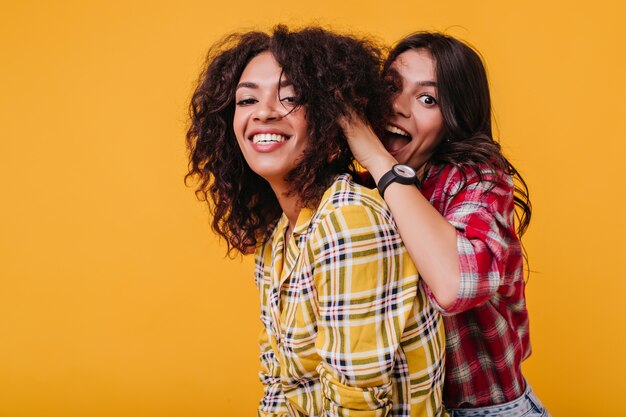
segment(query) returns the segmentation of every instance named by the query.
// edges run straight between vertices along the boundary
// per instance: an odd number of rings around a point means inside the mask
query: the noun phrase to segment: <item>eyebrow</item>
[[[241,82],[237,85],[236,90],[237,90],[241,88],[245,88],[256,89],[258,88],[258,85],[256,83],[248,82]]]
[[[243,88],[258,89],[259,85],[255,83],[251,82],[241,82],[237,85],[236,90]],[[282,88],[289,86],[292,86],[292,83],[285,79],[281,79],[279,87]]]
[[[401,78],[402,78],[397,70],[393,68],[389,68],[386,73],[385,77],[389,77],[395,82],[399,82]],[[430,80],[426,80],[424,81],[418,81],[414,83],[415,86],[422,87],[437,87],[437,85],[436,81]]]

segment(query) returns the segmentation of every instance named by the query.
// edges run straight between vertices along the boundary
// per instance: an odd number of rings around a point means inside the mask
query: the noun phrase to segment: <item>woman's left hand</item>
[[[371,127],[365,120],[353,112],[349,117],[340,118],[340,123],[348,142],[348,144],[356,160],[366,169],[367,169],[376,181],[397,162],[384,147],[380,140]]]

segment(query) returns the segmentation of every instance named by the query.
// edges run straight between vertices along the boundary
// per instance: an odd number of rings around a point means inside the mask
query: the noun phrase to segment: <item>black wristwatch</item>
[[[386,189],[391,183],[396,182],[406,185],[417,185],[418,181],[416,173],[414,169],[407,165],[401,164],[396,164],[386,173],[381,177],[377,185],[380,195],[384,197],[384,193]]]

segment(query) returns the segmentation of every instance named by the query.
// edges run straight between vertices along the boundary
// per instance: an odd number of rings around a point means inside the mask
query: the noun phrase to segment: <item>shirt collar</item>
[[[317,207],[313,209],[305,207],[300,210],[293,232],[294,237],[298,237],[308,231],[314,216],[324,208],[332,196],[337,190],[349,187],[349,182],[351,178],[349,174],[343,174],[338,177],[330,188],[325,191]],[[283,213],[277,226],[277,230],[282,232],[283,234],[288,225],[288,221],[287,216]]]

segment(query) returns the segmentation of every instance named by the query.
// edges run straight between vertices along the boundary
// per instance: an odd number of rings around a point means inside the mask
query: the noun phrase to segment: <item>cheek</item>
[[[292,117],[291,122],[292,126],[299,136],[304,137],[308,136],[308,123],[306,119],[306,113],[303,108],[299,108],[289,115]]]
[[[437,111],[430,115],[431,116],[428,121],[428,128],[429,134],[434,142],[438,143],[443,134],[444,127],[443,123],[443,119],[440,112]]]
[[[233,119],[233,129],[238,136],[239,132],[244,129],[243,128],[243,120],[242,115],[240,111],[235,111],[235,113]]]
[[[303,124],[298,127],[298,133],[302,139],[309,141],[308,140],[308,126],[305,124]]]
[[[245,125],[243,121],[240,113],[235,112],[232,127],[238,147],[242,151],[244,150],[242,145],[245,139],[244,135]]]

